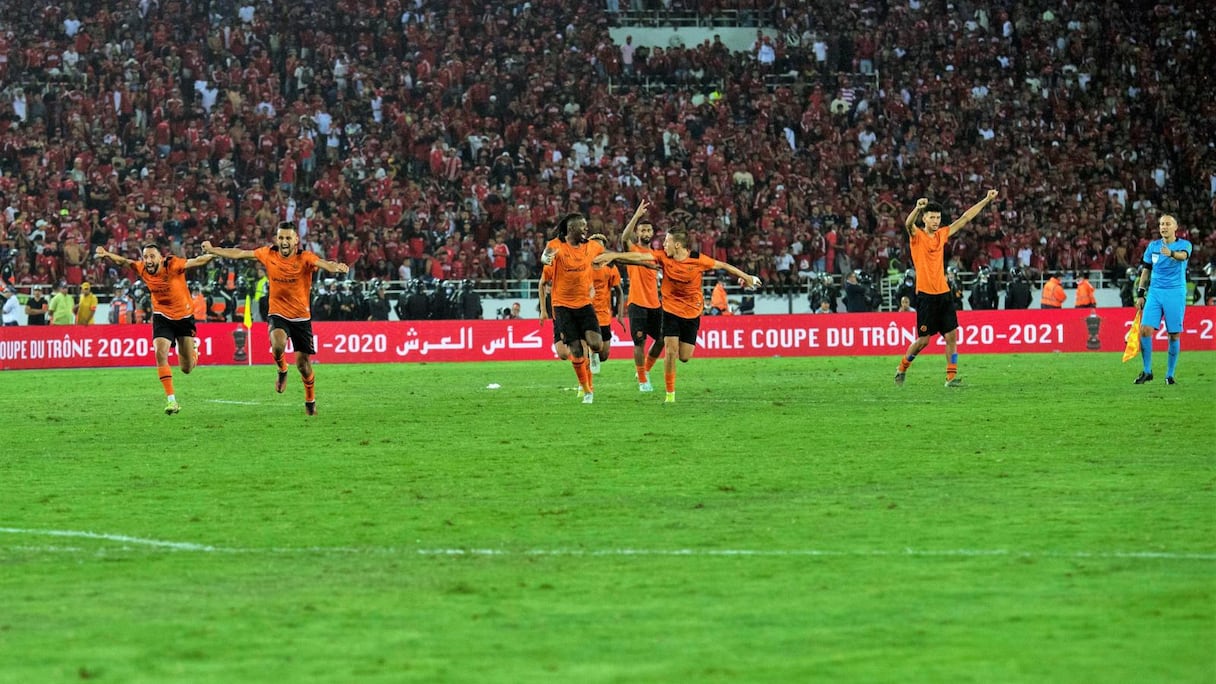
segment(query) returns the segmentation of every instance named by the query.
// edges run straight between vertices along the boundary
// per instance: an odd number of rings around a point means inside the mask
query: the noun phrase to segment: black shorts
[[[292,321],[273,314],[268,317],[268,328],[272,331],[276,329],[284,330],[291,341],[294,351],[313,355],[317,353],[314,344],[314,338],[311,326],[311,319],[300,321]]]
[[[918,337],[924,337],[939,334],[943,335],[956,329],[958,324],[954,298],[950,292],[938,294],[917,293],[916,313],[917,317],[917,328],[916,333]]]
[[[599,333],[598,318],[592,305],[589,304],[583,307],[575,309],[558,306],[554,307],[555,329],[560,340],[570,346],[584,339],[587,332]]]
[[[700,324],[701,317],[687,318],[680,317],[663,310],[662,317],[662,328],[664,336],[671,337],[678,337],[681,343],[695,344]]]
[[[601,325],[599,329],[602,341],[606,342],[610,342],[614,337],[612,330],[611,322],[609,325]]]
[[[163,338],[174,342],[181,337],[195,337],[197,333],[195,319],[193,315],[180,319],[170,319],[160,314],[154,312],[152,316],[152,339]]]
[[[647,336],[657,341],[662,339],[663,312],[661,308],[649,308],[634,304],[628,304],[628,314],[632,339],[634,346],[644,345]]]

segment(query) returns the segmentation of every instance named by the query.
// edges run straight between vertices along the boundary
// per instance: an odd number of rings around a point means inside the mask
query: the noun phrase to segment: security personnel
[[[1013,273],[1011,283],[1008,285],[1005,302],[1005,309],[1009,310],[1014,309],[1027,309],[1031,306],[1032,297],[1030,285],[1026,280],[1021,269],[1016,269]]]
[[[1047,282],[1045,282],[1041,295],[1040,305],[1042,309],[1061,309],[1067,297],[1062,285],[1057,274],[1052,273]]]
[[[1075,296],[1075,308],[1096,308],[1095,289],[1086,277],[1083,275],[1077,285]]]

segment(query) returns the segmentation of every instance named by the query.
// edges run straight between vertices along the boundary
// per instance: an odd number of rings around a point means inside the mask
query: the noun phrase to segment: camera
[[[512,319],[512,311],[510,307],[505,307],[497,310],[497,319]]]

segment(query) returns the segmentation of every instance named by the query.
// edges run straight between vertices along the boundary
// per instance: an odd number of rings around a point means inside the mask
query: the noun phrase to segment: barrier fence
[[[552,321],[516,320],[353,322],[314,322],[316,360],[321,363],[371,363],[544,360],[554,358]],[[698,341],[698,357],[895,355],[905,350],[914,337],[915,313],[875,313],[867,314],[703,316]],[[1121,352],[1134,310],[1129,308],[959,312],[959,349],[966,353]],[[150,324],[124,325],[0,327],[0,370],[142,366],[149,363],[153,354]],[[198,346],[202,365],[272,364],[266,324],[256,322],[250,330],[237,323],[199,323]],[[1182,345],[1185,350],[1216,349],[1216,307],[1188,307]],[[613,321],[614,347],[624,351],[632,346],[622,324]],[[934,343],[939,349],[945,343],[938,337]]]

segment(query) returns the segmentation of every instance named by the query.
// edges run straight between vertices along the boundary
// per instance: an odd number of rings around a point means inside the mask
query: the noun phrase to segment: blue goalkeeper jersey
[[[1150,287],[1162,289],[1185,289],[1186,280],[1185,275],[1192,249],[1192,244],[1188,240],[1176,239],[1169,247],[1174,251],[1183,251],[1187,253],[1187,260],[1181,261],[1161,253],[1165,240],[1158,239],[1151,242],[1146,248],[1142,263],[1151,269]]]

